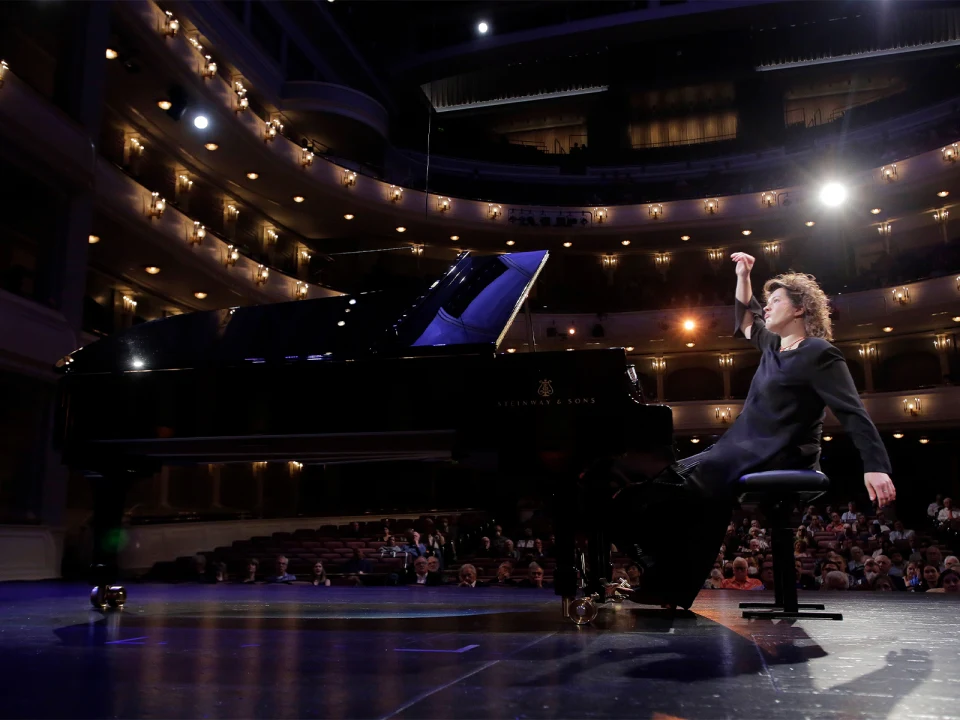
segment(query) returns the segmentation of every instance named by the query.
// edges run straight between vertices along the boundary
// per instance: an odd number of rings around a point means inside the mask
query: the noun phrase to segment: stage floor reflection
[[[19,583],[0,586],[0,675],[7,689],[0,705],[0,717],[262,718],[815,718],[960,717],[960,603],[951,597],[888,593],[822,593],[829,608],[844,612],[843,622],[805,620],[793,623],[741,619],[736,602],[766,597],[764,593],[702,592],[692,612],[673,615],[627,603],[604,607],[594,625],[578,628],[560,618],[559,601],[550,591],[511,591],[450,588],[315,588],[311,586],[130,585],[124,611],[102,613],[89,608],[86,587],[59,583]]]

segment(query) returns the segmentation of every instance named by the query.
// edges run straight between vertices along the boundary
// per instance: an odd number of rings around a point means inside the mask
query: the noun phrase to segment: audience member
[[[509,562],[503,562],[498,566],[496,578],[493,584],[494,586],[507,587],[507,586],[511,587],[515,584],[511,577],[513,572],[513,565]]]
[[[733,562],[733,578],[723,580],[723,589],[744,590],[753,590],[762,588],[760,580],[756,578],[748,577],[748,563],[744,558],[738,557]]]
[[[527,577],[520,581],[516,586],[524,588],[534,588],[541,589],[545,587],[550,587],[549,583],[544,584],[544,570],[537,562],[531,562],[528,567],[528,573]]]
[[[892,561],[888,556],[881,554],[876,559],[879,575],[890,577],[893,588],[897,590],[905,590],[905,585],[902,578],[903,577],[891,575],[892,565]]]
[[[798,560],[795,561],[796,582],[796,586],[798,589],[809,590],[818,590],[818,585],[816,579],[812,574],[804,571],[802,563]]]
[[[193,559],[193,574],[191,578],[191,582],[204,583],[210,583],[212,579],[207,570],[207,559],[205,555],[197,553]]]
[[[363,535],[360,525],[359,521],[352,521],[347,530],[343,534],[344,537],[355,538],[361,538]]]
[[[803,540],[797,540],[794,545],[794,554],[795,558],[807,558],[811,556],[808,550],[808,545],[807,541]]]
[[[839,534],[844,532],[846,528],[838,513],[833,513],[830,518],[830,522],[826,527],[824,531]]]
[[[503,543],[502,550],[500,553],[500,557],[505,557],[514,560],[519,560],[519,553],[514,548],[514,544],[512,540],[508,539]]]
[[[314,563],[312,570],[311,584],[315,586],[321,586],[328,587],[331,585],[331,581],[327,576],[322,561],[319,560]]]
[[[917,589],[921,582],[920,570],[918,564],[910,561],[906,566],[904,573],[904,579],[905,585],[908,590],[913,591]]]
[[[945,570],[951,570],[949,569],[957,570],[960,565],[960,559],[956,556],[952,555],[946,557],[943,564]]]
[[[931,564],[927,564],[922,569],[920,582],[916,589],[917,592],[926,592],[936,587],[939,580],[940,574],[939,567]]]
[[[938,546],[931,544],[926,550],[924,554],[926,563],[935,567],[938,571],[942,571],[944,568],[942,554]]]
[[[491,538],[493,546],[497,553],[502,553],[503,547],[507,540],[503,535],[502,527],[499,525],[495,525],[493,537]]]
[[[960,593],[960,572],[953,570],[947,570],[940,574],[936,587],[929,590],[932,593],[946,593],[955,594]]]
[[[492,546],[491,539],[485,535],[481,539],[479,548],[474,552],[474,556],[478,558],[490,558],[497,557],[497,550]]]
[[[282,583],[289,584],[295,581],[296,579],[295,575],[289,573],[287,570],[289,562],[285,555],[278,555],[276,559],[276,573],[272,576],[266,579],[268,583]]]
[[[345,574],[360,575],[373,572],[373,565],[371,561],[365,558],[362,552],[359,548],[353,548],[351,558],[342,565],[342,570]]]
[[[936,519],[940,510],[942,506],[942,496],[939,494],[937,494],[934,501],[928,505],[927,511],[927,515],[932,518]]]
[[[849,588],[847,575],[839,570],[831,569],[822,579],[820,589],[825,591],[842,590],[848,590]]]
[[[891,576],[882,574],[876,576],[873,580],[870,586],[870,591],[893,591],[896,589]]]
[[[847,505],[847,509],[841,517],[843,523],[852,525],[856,522],[857,518],[857,514],[856,510],[855,503],[851,501]]]
[[[415,585],[436,586],[442,584],[442,578],[438,572],[431,573],[428,568],[428,559],[424,556],[419,556],[414,560],[412,568],[408,568],[407,572],[403,575],[403,583],[409,585]]]
[[[889,538],[893,543],[904,541],[912,544],[915,538],[915,532],[912,530],[906,530],[902,521],[894,521],[894,528],[890,533]]]
[[[801,521],[803,525],[809,527],[812,521],[815,519],[819,520],[822,525],[823,519],[818,513],[815,506],[811,504],[807,509]]]
[[[948,497],[943,499],[943,508],[938,513],[936,517],[937,521],[943,523],[949,523],[960,518],[960,509],[956,509],[952,507],[952,499]]]
[[[259,560],[256,558],[251,558],[247,561],[246,568],[246,575],[239,579],[238,582],[245,584],[250,584],[258,582],[256,576],[259,566]]]
[[[527,526],[524,530],[524,535],[515,542],[515,548],[523,554],[522,551],[530,549],[531,551],[534,545],[533,528]]]
[[[905,563],[901,552],[897,550],[892,550],[890,556],[891,566],[888,572],[889,575],[903,579]]]
[[[706,589],[722,589],[724,580],[722,571],[715,567],[711,572],[703,587]]]
[[[412,529],[407,532],[407,542],[402,548],[409,556],[418,557],[426,556],[427,552],[426,546],[420,541],[420,533]]]
[[[462,565],[459,571],[459,587],[483,587],[482,583],[478,582],[477,577],[477,569],[471,564],[467,563]]]
[[[862,578],[864,570],[864,556],[863,549],[857,545],[850,548],[850,559],[847,565],[847,569],[848,573],[858,579]]]
[[[629,563],[625,568],[628,581],[632,588],[639,588],[642,578],[642,574],[639,566],[635,563]]]
[[[224,562],[219,562],[214,564],[214,582],[219,583],[226,582],[228,578],[227,566]]]

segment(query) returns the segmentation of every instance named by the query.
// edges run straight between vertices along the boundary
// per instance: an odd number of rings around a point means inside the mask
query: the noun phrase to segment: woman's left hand
[[[864,483],[868,491],[871,501],[875,501],[880,508],[895,500],[896,496],[896,490],[890,477],[886,473],[874,472],[868,472],[864,474]]]

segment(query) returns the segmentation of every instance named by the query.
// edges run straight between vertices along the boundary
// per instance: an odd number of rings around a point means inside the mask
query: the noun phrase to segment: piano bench
[[[791,522],[791,511],[796,504],[804,506],[824,494],[830,487],[829,479],[822,473],[814,471],[780,470],[746,474],[739,479],[738,492],[741,504],[757,504],[762,508],[772,528],[773,562],[775,598],[773,603],[740,603],[744,618],[753,619],[765,618],[782,619],[804,618],[842,620],[842,613],[814,612],[802,612],[802,610],[824,610],[824,604],[802,604],[798,602],[793,547],[794,528]]]

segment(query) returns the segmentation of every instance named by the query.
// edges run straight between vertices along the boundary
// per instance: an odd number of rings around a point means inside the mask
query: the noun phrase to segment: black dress
[[[841,351],[823,338],[807,337],[791,350],[780,353],[781,337],[765,328],[760,303],[753,297],[749,307],[737,302],[735,308],[735,336],[744,337],[741,327],[746,312],[753,313],[753,325],[749,342],[763,353],[739,417],[712,448],[681,463],[686,466],[701,463],[701,481],[707,491],[722,495],[745,473],[773,469],[819,469],[820,443],[825,407],[830,407],[858,449],[866,472],[891,473],[890,461],[878,432],[864,409]]]

